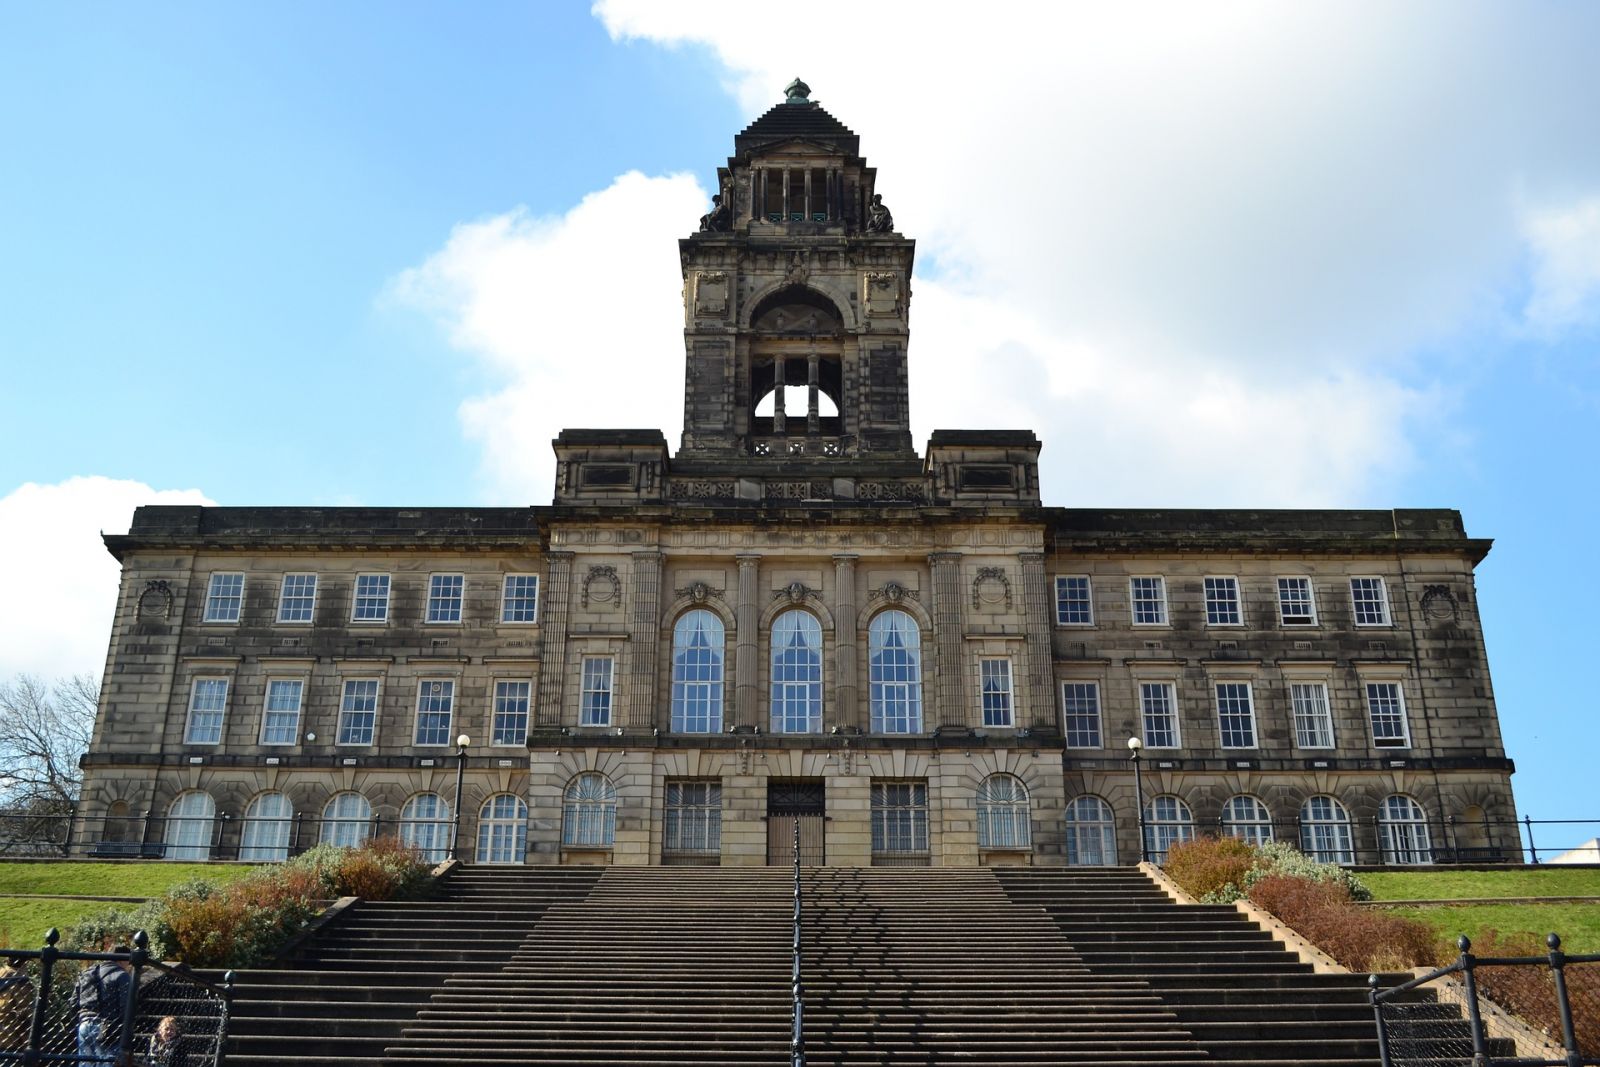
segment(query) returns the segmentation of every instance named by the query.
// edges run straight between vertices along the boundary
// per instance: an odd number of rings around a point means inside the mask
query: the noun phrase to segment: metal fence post
[[[228,970],[223,977],[223,995],[215,1061],[215,1067],[224,1067],[232,1000],[236,976],[234,971]]]
[[[23,1061],[29,1067],[41,1063],[41,1048],[45,1020],[48,1015],[53,971],[59,952],[55,947],[61,935],[55,927],[47,931],[44,944],[39,957],[39,983],[36,995],[28,1042]]]
[[[1460,958],[1473,1047],[1473,1067],[1488,1067],[1489,1061],[1475,975],[1475,959],[1470,951],[1471,943],[1467,936],[1463,935],[1456,942],[1461,953]]]
[[[1377,999],[1380,988],[1380,977],[1375,973],[1369,975],[1368,983],[1369,989],[1369,999],[1374,1011],[1380,1063],[1381,1067],[1391,1067],[1386,1021],[1382,1003]]]
[[[1546,942],[1550,950],[1549,961],[1554,983],[1561,1025],[1566,1064],[1570,1067],[1580,1067],[1583,1061],[1577,1042],[1569,995],[1564,970],[1567,956],[1561,949],[1561,938],[1553,932],[1548,935]]]
[[[66,818],[66,826],[64,838],[62,845],[62,857],[70,857],[74,836],[75,824],[78,812],[78,807],[75,803],[71,812]]]
[[[133,934],[133,946],[128,961],[132,967],[128,994],[124,1003],[118,1045],[118,1063],[131,1063],[141,973],[148,959],[148,936],[142,929]]]
[[[1531,862],[1534,866],[1539,864],[1538,854],[1535,846],[1533,834],[1531,817],[1525,815],[1524,820],[1528,841],[1528,847],[1531,858]]]

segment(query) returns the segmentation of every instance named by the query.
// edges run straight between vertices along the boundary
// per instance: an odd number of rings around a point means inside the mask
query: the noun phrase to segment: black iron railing
[[[1473,955],[1469,938],[1462,936],[1457,943],[1460,954],[1456,962],[1390,988],[1381,988],[1377,974],[1369,978],[1382,1067],[1412,1063],[1465,1062],[1477,1067],[1581,1067],[1600,1064],[1600,955],[1566,955],[1557,934],[1547,937],[1548,956],[1492,957]],[[1486,1023],[1485,1001],[1515,1014],[1527,1028],[1520,1046],[1515,1034],[1493,1033]],[[1461,991],[1458,996],[1438,995],[1445,981],[1459,976]],[[1441,1005],[1459,1000],[1466,1021],[1441,1012]],[[1542,1035],[1545,1040],[1532,1046],[1528,1038]],[[1561,1056],[1552,1055],[1559,1034]]]
[[[797,820],[794,826],[792,951],[792,1012],[791,1067],[805,1067],[806,1061],[804,1049],[804,1007],[802,977],[802,929],[803,923],[801,869],[800,826]]]
[[[11,962],[8,981],[31,983],[31,1011],[25,1023],[0,1017],[0,1065],[175,1063],[222,1066],[224,1060],[234,976],[230,970],[219,985],[149,957],[147,937],[142,930],[134,936],[132,947],[122,951],[77,952],[58,949],[59,931],[50,929],[40,950],[5,949],[0,955]],[[86,963],[83,969],[64,967],[63,963]]]

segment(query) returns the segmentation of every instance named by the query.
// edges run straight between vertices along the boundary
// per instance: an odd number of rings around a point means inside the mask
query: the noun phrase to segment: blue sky
[[[1071,506],[1453,506],[1497,545],[1478,577],[1498,701],[1522,810],[1540,818],[1600,816],[1583,782],[1600,739],[1580,608],[1600,513],[1592,468],[1600,446],[1600,137],[1600,7],[1571,4],[1106,5],[961,9],[820,3],[805,10],[838,33],[797,34],[782,9],[612,1],[584,4],[63,4],[0,6],[0,348],[7,412],[0,434],[0,562],[13,589],[54,586],[44,609],[15,597],[0,615],[0,674],[98,669],[116,571],[95,544],[142,500],[208,499],[222,504],[522,504],[549,499],[550,439],[564,425],[660,425],[675,437],[682,372],[675,239],[691,229],[734,135],[801,73],[826,107],[859,133],[901,230],[919,239],[912,378],[916,427],[1028,425],[1041,431],[1047,500]]]

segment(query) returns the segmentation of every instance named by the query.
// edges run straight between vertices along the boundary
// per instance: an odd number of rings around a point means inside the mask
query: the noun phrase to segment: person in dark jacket
[[[73,988],[78,1012],[77,1048],[80,1064],[115,1065],[124,1013],[131,986],[131,970],[127,962],[106,960],[95,963],[82,972]],[[126,945],[117,945],[109,951],[116,953],[130,952]]]

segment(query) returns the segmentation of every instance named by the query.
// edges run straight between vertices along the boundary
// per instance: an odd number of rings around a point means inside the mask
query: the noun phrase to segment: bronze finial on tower
[[[814,103],[808,99],[812,89],[797,76],[785,87],[786,103],[790,105],[808,105]]]

